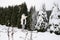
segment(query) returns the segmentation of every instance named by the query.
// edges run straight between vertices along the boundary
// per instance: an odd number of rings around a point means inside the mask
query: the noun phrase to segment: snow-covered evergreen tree
[[[44,3],[42,6],[42,7],[41,11],[40,9],[38,14],[37,17],[37,22],[35,27],[39,30],[40,29],[42,31],[46,29],[47,27],[47,20],[48,22],[47,15],[45,5]]]
[[[49,20],[49,24],[51,25],[50,28],[51,31],[59,33],[58,32],[60,33],[60,19],[59,15],[60,17],[60,12],[58,6],[59,5],[54,3],[53,9]]]

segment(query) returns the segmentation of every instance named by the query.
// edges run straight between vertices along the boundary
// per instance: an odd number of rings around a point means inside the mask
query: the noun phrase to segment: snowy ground
[[[60,40],[60,35],[55,35],[53,32],[52,34],[48,32],[43,32],[45,33],[39,32],[38,33],[35,31],[33,31],[32,36],[32,40]],[[31,31],[26,31],[28,30],[22,32],[22,29],[14,28],[14,35],[13,40],[26,40],[24,39],[29,40],[30,40],[31,35]],[[0,40],[8,40],[7,31],[7,29],[7,28],[9,28],[4,25],[0,25]],[[11,33],[11,27],[10,30],[10,40],[12,40]],[[26,36],[27,32],[28,32],[27,38]]]

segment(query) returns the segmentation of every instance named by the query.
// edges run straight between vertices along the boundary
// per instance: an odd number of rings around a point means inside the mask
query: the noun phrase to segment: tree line
[[[22,14],[25,14],[27,16],[26,21],[25,29],[32,30],[30,29],[35,30],[31,28],[35,28],[33,27],[32,26],[32,19],[33,21],[32,16],[34,13],[38,13],[38,11],[36,11],[35,7],[31,7],[29,12],[26,4],[25,2],[23,3],[20,5],[10,6],[3,8],[4,7],[0,7],[0,23],[1,25],[5,25],[9,27],[11,26],[12,27],[16,27],[21,28],[22,27],[21,24],[21,18]],[[48,16],[50,13],[50,11],[46,11],[47,13]],[[49,20],[49,15],[48,18]],[[34,24],[35,26],[35,23]]]

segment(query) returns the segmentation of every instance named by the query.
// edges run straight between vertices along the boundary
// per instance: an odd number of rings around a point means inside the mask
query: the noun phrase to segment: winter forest
[[[52,10],[46,10],[45,4],[43,4],[41,9],[39,11],[36,10],[35,6],[31,6],[30,10],[28,11],[28,9],[27,6],[25,2],[20,5],[10,6],[4,8],[3,7],[0,7],[0,40],[42,40],[43,38],[42,39],[39,39],[37,38],[37,39],[34,39],[33,36],[35,35],[37,37],[37,32],[39,35],[38,36],[40,36],[43,35],[43,33],[47,32],[46,36],[49,33],[49,34],[53,34],[54,33],[54,35],[57,35],[58,36],[60,35],[60,10],[58,6],[58,4],[55,3],[53,3],[53,7],[52,7]],[[18,38],[19,35],[24,37],[20,37]],[[3,35],[7,35],[4,37]],[[3,34],[4,32],[5,34]],[[20,32],[21,34],[19,34]],[[39,33],[41,33],[40,35]],[[1,35],[2,33],[3,35]],[[59,38],[58,40],[60,40]],[[6,38],[6,39],[3,39]],[[17,32],[17,31],[19,31]],[[15,37],[17,37],[15,38]],[[21,38],[23,38],[21,39]],[[35,34],[34,34],[35,33]],[[17,34],[18,34],[18,35]],[[16,35],[17,35],[17,36]],[[41,37],[40,38],[41,38]],[[19,38],[20,38],[20,39]],[[47,39],[46,40],[47,40]]]

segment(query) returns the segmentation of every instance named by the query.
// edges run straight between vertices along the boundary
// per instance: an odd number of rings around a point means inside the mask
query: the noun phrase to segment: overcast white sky
[[[60,6],[59,2],[60,4],[60,0],[0,0],[0,7],[8,7],[10,4],[10,6],[14,5],[12,6],[17,5],[18,5],[24,2],[26,2],[27,6],[27,7],[29,10],[31,6],[35,6],[38,11],[41,7],[42,5],[43,4],[45,3],[46,5],[46,9],[49,10],[52,8],[54,2],[58,4]]]

